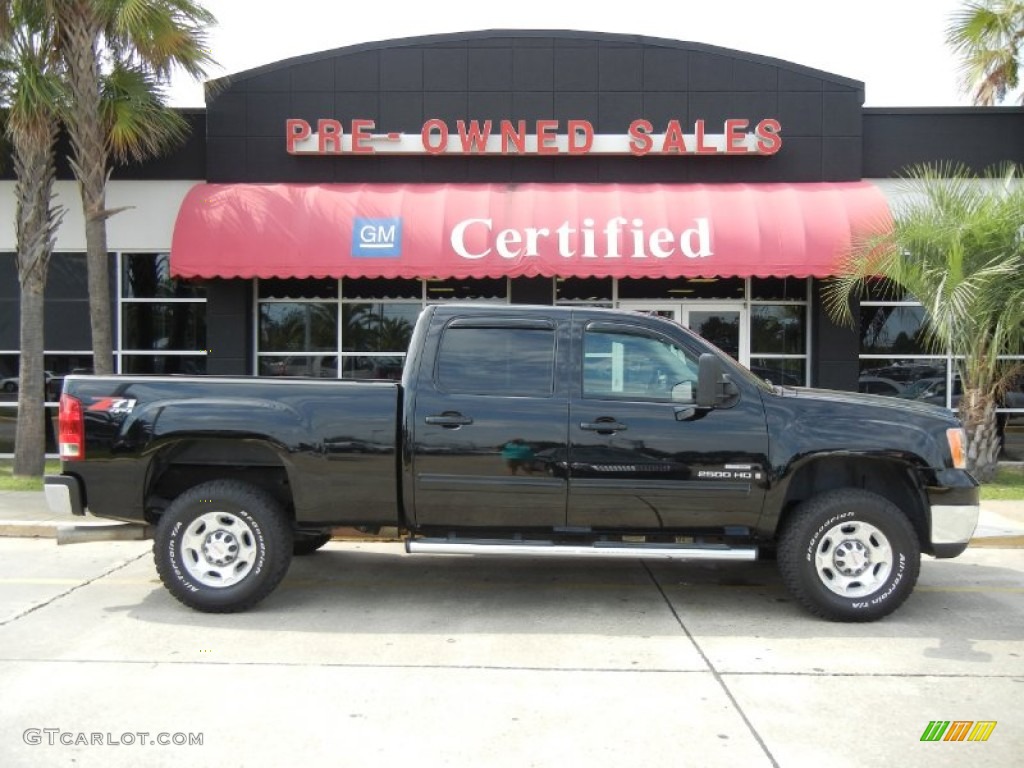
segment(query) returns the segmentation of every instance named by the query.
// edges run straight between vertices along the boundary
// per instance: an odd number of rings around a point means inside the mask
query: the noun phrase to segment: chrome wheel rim
[[[832,592],[840,596],[854,598],[869,596],[877,591],[888,579],[893,567],[893,552],[888,538],[875,526],[859,521],[849,521],[833,526],[822,537],[817,546],[815,557],[816,571],[821,582]]]
[[[190,576],[203,585],[215,588],[225,588],[240,583],[251,571],[257,558],[256,538],[250,525],[237,515],[227,512],[207,512],[188,525],[182,538],[182,558],[184,566]]]

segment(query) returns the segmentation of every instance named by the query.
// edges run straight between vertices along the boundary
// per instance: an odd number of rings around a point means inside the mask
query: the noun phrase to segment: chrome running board
[[[565,544],[541,541],[482,540],[437,538],[415,538],[406,540],[405,545],[407,553],[416,554],[470,555],[497,555],[557,557],[638,558],[693,560],[704,560],[751,561],[757,558],[757,547],[731,547],[727,545],[671,544],[630,544],[617,542],[585,544]]]

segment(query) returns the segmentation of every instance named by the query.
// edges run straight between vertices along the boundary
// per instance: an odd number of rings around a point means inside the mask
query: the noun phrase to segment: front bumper
[[[45,475],[44,480],[44,495],[50,511],[56,515],[70,515],[85,516],[85,507],[83,502],[80,484],[76,477],[61,475]]]
[[[930,541],[933,555],[938,558],[956,557],[966,549],[976,529],[980,513],[980,486],[970,474],[963,470],[945,470],[936,474],[939,485],[928,489],[930,512]]]

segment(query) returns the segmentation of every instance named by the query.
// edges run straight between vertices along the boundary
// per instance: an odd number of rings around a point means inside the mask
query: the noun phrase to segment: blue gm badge
[[[352,256],[363,258],[400,258],[402,242],[402,218],[355,218],[352,233]]]

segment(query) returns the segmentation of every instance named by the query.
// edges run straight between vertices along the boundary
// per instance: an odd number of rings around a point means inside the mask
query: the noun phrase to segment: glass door
[[[620,308],[665,318],[685,326],[712,343],[743,364],[749,367],[749,335],[748,312],[743,302],[688,302],[684,303],[658,302],[627,303],[622,301]]]
[[[747,311],[742,303],[729,302],[712,304],[684,304],[682,312],[682,324],[724,351],[744,365],[749,365],[749,351]]]

